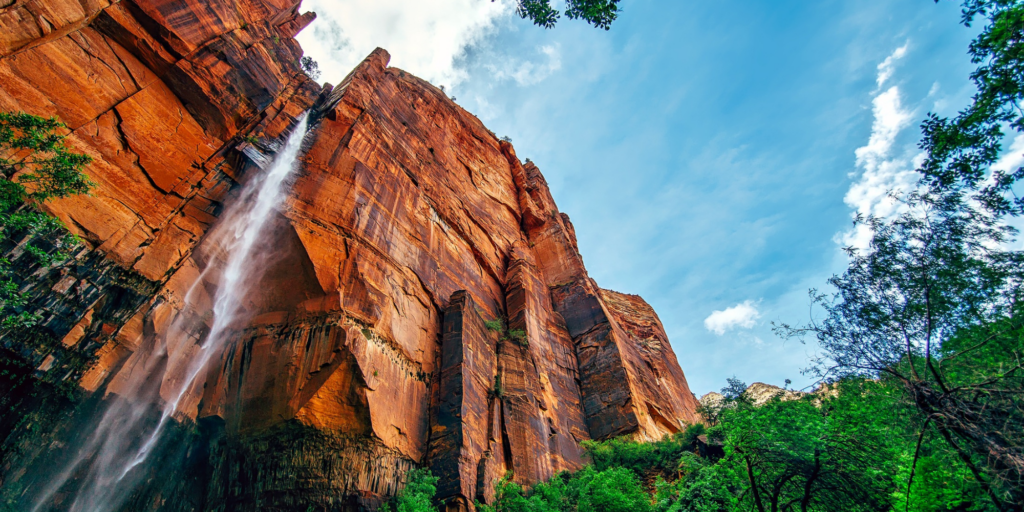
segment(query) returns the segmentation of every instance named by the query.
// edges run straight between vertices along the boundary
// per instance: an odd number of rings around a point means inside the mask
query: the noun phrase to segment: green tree
[[[721,394],[728,400],[733,400],[733,401],[742,399],[748,387],[747,384],[734,376],[727,379],[727,385],[721,389]]]
[[[92,184],[82,171],[92,161],[89,156],[72,152],[66,147],[64,131],[67,127],[54,117],[48,119],[23,113],[0,112],[0,216],[0,246],[10,250],[20,242],[24,251],[41,264],[51,264],[66,257],[68,249],[77,245],[77,240],[67,233],[60,221],[40,211],[38,205],[48,200],[87,192]],[[30,325],[37,320],[29,313],[21,310],[27,299],[19,290],[11,261],[0,257],[0,329]]]
[[[309,56],[303,56],[300,60],[300,66],[303,72],[312,80],[318,80],[321,75],[321,72],[319,68],[318,62]]]
[[[698,423],[689,426],[683,431],[663,438],[654,442],[638,442],[627,437],[620,437],[602,441],[583,440],[580,444],[586,451],[595,469],[601,471],[616,468],[625,468],[630,470],[639,478],[646,479],[651,475],[658,474],[664,477],[674,477],[678,469],[680,459],[684,454],[694,452],[696,445],[696,439],[705,432],[703,424]]]
[[[1024,382],[1022,376],[1021,284],[1024,280],[1024,253],[1005,248],[1017,232],[1005,224],[1008,217],[1024,214],[1024,200],[1014,194],[1014,186],[1024,175],[1024,167],[1006,172],[991,169],[1001,153],[1006,129],[1024,132],[1024,59],[1024,2],[1005,0],[965,0],[962,21],[967,26],[980,17],[986,23],[968,50],[978,68],[970,75],[978,90],[969,106],[952,119],[930,114],[922,125],[923,136],[920,146],[928,156],[919,170],[920,188],[899,197],[904,210],[893,219],[859,218],[874,234],[867,252],[848,249],[849,269],[828,281],[836,291],[831,294],[812,293],[813,300],[825,311],[824,320],[796,328],[783,324],[778,331],[785,336],[813,335],[825,352],[812,371],[824,379],[849,376],[883,377],[901,385],[906,401],[918,410],[910,427],[918,432],[918,447],[932,430],[967,468],[998,510],[1024,510]],[[911,486],[921,451],[916,448],[909,476]]]
[[[385,512],[429,512],[437,511],[432,502],[436,492],[436,485],[438,478],[433,476],[429,469],[423,468],[417,468],[409,471],[406,475],[406,485],[395,497],[393,501],[393,509],[391,503],[385,503],[381,510]]]
[[[619,10],[618,4],[619,0],[566,0],[564,13],[560,12],[552,6],[551,0],[518,0],[517,9],[517,14],[524,19],[532,20],[536,25],[546,28],[553,28],[562,14],[571,19],[581,19],[598,28],[609,29],[611,24],[617,17]]]
[[[720,427],[725,445],[726,456],[720,464],[732,466],[733,473],[742,477],[740,500],[759,512],[790,510],[828,510],[843,511],[866,510],[888,510],[892,484],[893,459],[889,428],[878,420],[885,415],[875,407],[859,399],[860,390],[852,383],[833,396],[810,395],[794,400],[784,400],[779,395],[759,407],[741,399],[733,401],[733,406],[723,409]]]
[[[692,453],[688,452],[681,455],[677,468],[679,477],[673,482],[658,478],[655,484],[655,511],[660,512],[724,512],[739,509],[739,496],[743,481],[733,470],[732,465],[712,462]]]

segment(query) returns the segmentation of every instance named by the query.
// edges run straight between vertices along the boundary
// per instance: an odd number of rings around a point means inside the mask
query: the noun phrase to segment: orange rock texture
[[[558,211],[541,172],[435,86],[388,65],[389,55],[378,48],[338,86],[318,86],[297,68],[302,51],[292,37],[314,18],[293,0],[216,0],[205,2],[158,0],[18,0],[0,10],[0,108],[63,118],[75,149],[95,157],[88,171],[96,186],[92,194],[45,205],[88,243],[72,265],[38,271],[36,307],[48,335],[60,341],[61,353],[32,352],[47,372],[64,371],[89,392],[121,396],[161,339],[171,357],[195,350],[209,327],[208,305],[217,281],[202,272],[221,256],[210,232],[221,210],[305,111],[311,111],[311,129],[294,183],[266,237],[275,252],[247,306],[248,318],[179,407],[177,418],[219,428],[201,508],[209,510],[305,510],[311,504],[333,510],[371,509],[398,489],[408,468],[427,465],[440,479],[438,496],[450,510],[472,510],[474,500],[491,501],[494,482],[509,471],[524,485],[582,465],[579,441],[625,435],[654,440],[695,422],[697,405],[658,317],[640,297],[601,289],[587,274],[568,216]],[[69,364],[72,354],[89,361],[77,374]],[[200,297],[187,305],[184,296],[191,288]],[[182,379],[171,372],[154,378]]]

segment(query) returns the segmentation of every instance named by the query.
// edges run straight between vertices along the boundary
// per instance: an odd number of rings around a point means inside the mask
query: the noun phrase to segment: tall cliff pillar
[[[514,248],[507,273],[506,302],[508,317],[508,335],[499,344],[499,370],[505,379],[505,426],[510,435],[512,465],[517,481],[527,483],[548,479],[560,470],[575,470],[582,466],[579,442],[591,438],[583,415],[574,345],[561,317],[554,313],[547,286],[542,280],[526,243],[520,243]],[[525,456],[517,457],[521,451]]]
[[[444,502],[448,511],[466,511],[474,509],[473,502],[477,495],[478,475],[501,473],[485,466],[500,462],[500,448],[496,457],[490,453],[492,445],[501,446],[494,440],[493,387],[496,370],[496,336],[488,331],[473,299],[467,292],[461,290],[454,292],[444,313],[443,322],[439,390],[429,448],[430,469],[439,478],[437,497]],[[493,484],[487,478],[482,485]]]

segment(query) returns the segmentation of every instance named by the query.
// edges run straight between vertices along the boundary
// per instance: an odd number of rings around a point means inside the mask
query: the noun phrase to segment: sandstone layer
[[[433,85],[388,65],[388,53],[377,49],[338,86],[318,86],[301,72],[295,34],[314,18],[293,0],[216,0],[211,2],[51,0],[19,0],[0,10],[0,109],[58,116],[69,125],[71,145],[96,159],[87,171],[97,184],[92,194],[45,204],[87,243],[72,262],[53,268],[33,268],[14,245],[2,249],[27,272],[24,286],[43,321],[33,333],[2,333],[3,348],[32,363],[39,378],[52,382],[77,382],[87,399],[100,402],[130,395],[131,377],[165,349],[169,358],[192,354],[208,332],[219,250],[211,231],[226,203],[256,174],[305,110],[311,113],[311,129],[289,194],[266,236],[273,255],[247,304],[248,321],[232,327],[232,339],[178,407],[177,420],[200,427],[181,463],[209,478],[152,484],[131,506],[157,510],[370,510],[399,489],[408,468],[427,465],[440,479],[438,496],[450,510],[472,510],[474,500],[491,501],[494,481],[507,473],[525,485],[582,465],[580,441],[625,435],[654,440],[694,422],[697,405],[657,315],[640,297],[601,289],[587,274],[568,216],[558,211],[541,172]],[[53,447],[4,458],[3,485],[10,487],[29,475],[18,467],[45,464]],[[184,376],[160,369],[152,378],[167,384]],[[74,432],[76,419],[65,419],[54,427]]]

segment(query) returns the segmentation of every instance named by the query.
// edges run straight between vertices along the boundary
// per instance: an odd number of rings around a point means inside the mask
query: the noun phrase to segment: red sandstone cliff
[[[694,422],[696,405],[659,319],[642,298],[601,289],[587,275],[568,216],[558,211],[538,167],[520,162],[513,149],[431,84],[387,65],[388,53],[377,49],[338,87],[322,89],[297,69],[301,50],[292,37],[314,18],[291,0],[166,1],[18,0],[0,10],[0,109],[58,116],[68,123],[74,148],[96,158],[88,171],[97,186],[92,194],[47,205],[89,244],[74,265],[38,271],[40,299],[34,302],[59,347],[32,352],[47,372],[66,372],[88,391],[118,395],[160,338],[172,354],[193,351],[210,319],[201,308],[186,308],[183,296],[218,253],[205,236],[237,184],[251,178],[260,159],[307,109],[315,118],[298,176],[273,228],[274,259],[249,305],[251,317],[179,409],[178,418],[220,425],[227,441],[208,457],[218,479],[205,491],[204,508],[263,506],[273,510],[305,510],[307,504],[373,507],[373,496],[394,494],[406,469],[427,464],[440,479],[438,495],[454,510],[471,509],[474,499],[489,500],[495,480],[510,470],[524,484],[581,466],[580,440],[625,435],[654,440]],[[171,320],[185,315],[192,319],[189,336],[168,337]],[[524,331],[523,338],[485,328],[484,321],[506,317],[508,331]],[[77,353],[91,361],[81,373],[65,362]],[[200,294],[217,282],[208,278]]]

